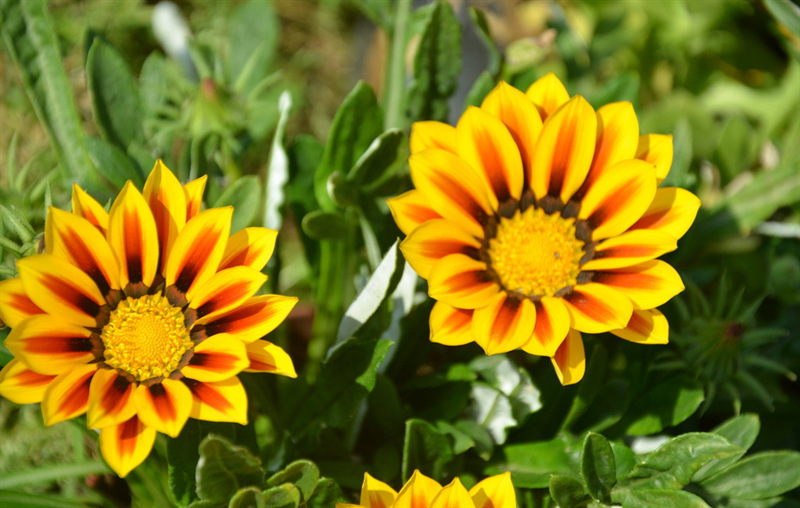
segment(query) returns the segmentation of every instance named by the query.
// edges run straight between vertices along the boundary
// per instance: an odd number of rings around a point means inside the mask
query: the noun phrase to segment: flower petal
[[[655,258],[665,253],[675,250],[677,246],[675,238],[661,232],[652,230],[633,230],[603,241],[596,246],[593,258],[581,267],[583,271],[616,269],[636,265]]]
[[[622,293],[601,284],[593,283],[574,286],[572,293],[563,298],[572,319],[572,327],[579,331],[587,333],[599,333],[624,327],[630,318],[633,309],[631,301]]]
[[[411,155],[430,148],[436,148],[446,150],[455,153],[457,152],[456,129],[448,124],[436,121],[420,121],[412,124],[410,138],[410,147]]]
[[[57,376],[40,374],[30,369],[21,361],[15,358],[10,361],[0,372],[0,395],[13,402],[19,404],[24,404],[37,403],[42,401],[46,389],[50,383]]]
[[[429,281],[429,295],[433,298],[462,309],[476,309],[488,305],[491,298],[501,291],[497,283],[492,280],[486,271],[486,264],[462,254],[452,254],[441,259],[436,263],[431,271]]]
[[[138,417],[147,426],[172,437],[177,437],[188,419],[192,404],[192,394],[185,384],[180,381],[169,379],[165,379],[151,386],[139,385],[136,389],[133,397]]]
[[[526,94],[536,106],[540,114],[543,121],[561,106],[569,100],[569,95],[561,81],[553,73],[549,73],[543,77],[540,78],[529,87]]]
[[[592,164],[583,189],[589,189],[595,181],[609,169],[619,162],[634,158],[639,140],[639,123],[631,103],[626,101],[607,104],[597,110],[597,140]]]
[[[524,174],[529,175],[532,166],[535,144],[540,134],[542,127],[542,120],[538,110],[531,100],[523,93],[505,82],[501,81],[487,96],[481,105],[481,109],[497,118],[506,126],[517,146],[522,162]]]
[[[472,498],[457,477],[451,483],[440,490],[430,505],[430,508],[464,508],[472,505]]]
[[[464,161],[452,153],[438,149],[429,149],[413,155],[408,159],[414,184],[435,211],[444,217],[457,223],[464,229],[477,237],[483,237],[483,223],[486,217],[492,214],[497,205],[496,199],[477,172]]]
[[[439,483],[415,470],[412,476],[400,491],[392,508],[424,508],[428,507],[436,495],[442,488]]]
[[[425,221],[443,218],[436,211],[431,208],[430,203],[420,191],[413,189],[395,198],[387,199],[387,203],[390,209],[394,219],[400,230],[407,235]]]
[[[652,309],[665,303],[673,297],[683,291],[684,287],[680,275],[668,263],[658,260],[652,260],[642,264],[610,271],[596,271],[591,281],[614,288],[625,294],[634,304],[638,309]]]
[[[204,382],[187,378],[181,379],[192,392],[193,402],[190,417],[197,419],[216,422],[230,422],[239,423],[243,425],[247,425],[247,414],[248,400],[243,386],[236,376],[223,381],[215,382]]]
[[[196,310],[197,324],[203,324],[211,321],[215,318],[239,306],[254,295],[267,280],[267,276],[251,268],[244,266],[236,266],[216,273],[201,286],[197,290],[189,304],[189,308]]]
[[[206,175],[201,176],[201,177],[189,182],[183,187],[186,204],[186,220],[188,221],[199,213],[200,213],[202,206],[202,199],[208,176]]]
[[[44,313],[44,311],[40,308],[30,299],[25,291],[21,278],[13,278],[0,281],[0,321],[4,322],[9,327],[13,328],[17,326],[23,321],[28,318],[35,315]]]
[[[544,124],[536,146],[533,162],[528,178],[535,196],[540,199],[548,195],[559,197],[565,204],[584,182],[592,162],[597,136],[597,114],[583,97],[575,96],[550,116]]]
[[[629,341],[641,344],[667,344],[669,335],[669,325],[665,316],[658,309],[652,309],[648,310],[634,310],[630,320],[625,328],[614,330],[610,330],[612,334]]]
[[[365,473],[361,491],[360,502],[360,506],[368,508],[391,508],[394,501],[397,495],[396,491],[386,484],[372,477],[367,473]]]
[[[492,298],[491,303],[475,310],[472,321],[472,334],[476,343],[480,345],[488,355],[503,353],[519,348],[530,340],[534,330],[536,319],[536,309],[534,303],[528,299],[509,298],[505,292],[501,292]]]
[[[681,238],[693,223],[701,204],[700,199],[689,191],[679,188],[669,187],[658,189],[652,202],[643,215],[630,229],[648,229],[665,233],[676,239]]]
[[[215,319],[204,326],[206,335],[210,336],[222,333],[229,333],[247,344],[263,337],[276,328],[286,317],[297,302],[297,298],[278,295],[260,295],[250,299],[239,307]]]
[[[99,429],[122,423],[131,418],[136,412],[133,395],[136,385],[130,382],[115,369],[99,369],[92,380],[89,397],[90,401],[87,418],[87,427],[94,429]]]
[[[167,286],[175,285],[176,289],[185,294],[188,301],[192,301],[195,291],[215,273],[224,253],[231,226],[232,207],[210,209],[200,213],[187,222],[185,226],[180,232],[174,244],[166,265],[165,277]]]
[[[466,310],[453,307],[443,302],[436,302],[431,311],[430,316],[430,341],[449,346],[454,346],[463,345],[474,341],[471,330],[473,314],[474,310]]]
[[[273,253],[278,231],[260,227],[243,228],[229,238],[219,269],[220,270],[237,266],[245,266],[260,272],[269,260]]]
[[[586,220],[592,229],[592,240],[597,241],[621,234],[641,217],[653,201],[656,191],[653,166],[636,159],[631,159],[619,163],[604,171],[588,190],[582,201],[578,217]]]
[[[46,427],[75,417],[87,412],[88,407],[91,381],[97,370],[97,364],[87,364],[78,366],[57,376],[46,389],[42,400],[41,407]]]
[[[544,297],[539,301],[535,302],[536,310],[536,324],[531,339],[521,347],[526,352],[534,355],[551,357],[555,355],[556,351],[566,337],[570,329],[571,319],[564,303],[560,298]]]
[[[103,428],[100,433],[100,442],[101,452],[105,461],[120,477],[124,477],[147,458],[153,446],[157,432],[143,423],[136,415],[128,420],[120,424]]]
[[[458,224],[452,222],[445,219],[436,219],[428,221],[417,228],[402,242],[400,247],[405,258],[414,270],[422,277],[427,279],[434,264],[440,259],[450,254],[461,253],[469,256],[477,253],[481,246],[481,242],[471,235],[459,228]]]
[[[120,284],[124,289],[129,283],[134,284],[141,282],[147,287],[152,283],[158,268],[159,254],[159,240],[155,221],[145,199],[129,180],[116,199],[109,214],[108,241],[117,257],[120,270]]]
[[[673,135],[651,134],[640,136],[636,152],[635,157],[653,164],[656,168],[656,176],[659,184],[665,179],[671,167],[673,159]]]
[[[90,338],[91,334],[86,328],[67,323],[57,317],[42,314],[34,316],[24,321],[12,329],[5,341],[5,345],[14,355],[36,370],[39,374],[52,375],[57,375],[76,366],[88,363],[94,359],[93,344]]]
[[[17,267],[26,293],[37,306],[49,314],[58,316],[65,322],[87,327],[97,327],[97,317],[105,304],[104,298],[94,282],[89,276],[78,268],[64,260],[48,254],[41,254],[28,257],[17,261]]]
[[[108,227],[109,218],[108,213],[98,202],[76,184],[73,184],[72,201],[72,210],[74,214],[84,218],[92,224],[104,235]]]
[[[266,340],[258,340],[246,345],[247,356],[249,361],[249,364],[245,371],[250,372],[267,372],[282,375],[293,378],[297,376],[291,357],[280,347]]]
[[[571,330],[567,337],[551,360],[559,380],[563,386],[574,384],[581,380],[585,372],[585,356],[584,347],[581,335],[577,330]]]
[[[160,261],[159,266],[163,273],[165,263],[176,237],[186,222],[187,206],[185,193],[180,183],[173,173],[158,159],[146,181],[143,191],[143,196],[149,207],[154,218],[158,234]]]
[[[461,117],[457,125],[458,155],[480,174],[485,181],[484,185],[491,189],[498,202],[502,202],[511,198],[520,199],[523,185],[523,169],[519,151],[509,131],[499,119],[478,108],[470,106]]]
[[[235,376],[249,365],[247,352],[244,343],[236,337],[229,334],[217,334],[204,340],[194,348],[194,353],[187,365],[181,369],[182,374],[189,378],[205,382],[212,382],[225,380]]]
[[[46,235],[47,253],[68,261],[90,276],[102,294],[108,294],[110,289],[120,289],[119,270],[116,258],[104,236],[99,232],[97,228],[85,219],[77,215],[50,206],[46,223]]]
[[[486,478],[474,486],[469,492],[475,507],[476,508],[517,508],[515,491],[512,481],[510,472],[501,474]]]

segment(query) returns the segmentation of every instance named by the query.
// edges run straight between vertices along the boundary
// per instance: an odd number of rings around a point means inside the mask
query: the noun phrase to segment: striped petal
[[[436,302],[431,311],[429,322],[430,322],[430,341],[449,346],[455,346],[467,344],[474,341],[471,330],[473,315],[474,311],[455,308],[443,302]]]
[[[430,508],[460,508],[472,506],[472,499],[468,492],[457,477],[451,483],[443,488],[436,496],[430,505]]]
[[[143,283],[146,287],[152,283],[158,268],[159,256],[159,240],[155,221],[148,205],[144,198],[129,180],[112,205],[109,217],[108,240],[117,257],[120,269],[120,284],[124,288],[129,284]]]
[[[535,302],[536,310],[536,322],[532,337],[522,348],[526,352],[534,355],[551,357],[555,355],[556,351],[568,334],[572,320],[563,301],[560,298],[544,297],[539,301]]]
[[[519,300],[514,298],[509,298],[505,292],[499,292],[486,307],[479,308],[474,312],[471,331],[475,341],[483,348],[487,355],[491,355],[511,351],[520,347],[531,339],[534,330],[536,319],[536,309],[534,303],[528,299]]]
[[[76,184],[73,184],[72,199],[72,210],[74,214],[84,218],[97,228],[104,235],[108,227],[109,219],[108,212],[93,198]]]
[[[104,297],[90,277],[78,268],[66,261],[48,254],[39,254],[17,261],[17,267],[26,293],[37,306],[49,314],[57,316],[65,322],[87,327],[97,327],[97,317],[105,303]]]
[[[579,331],[587,333],[599,333],[624,327],[629,320],[633,309],[631,301],[623,294],[604,285],[595,283],[574,286],[572,293],[563,298],[572,319],[572,327]]]
[[[629,341],[641,344],[667,344],[669,335],[669,325],[665,316],[658,309],[652,309],[648,310],[634,310],[630,320],[625,328],[614,330],[610,330],[612,334]]]
[[[610,271],[596,271],[591,281],[622,291],[638,309],[652,309],[665,303],[673,297],[683,291],[684,286],[680,277],[676,270],[667,263],[659,260],[652,260],[642,264]]]
[[[297,298],[278,295],[260,295],[250,299],[239,307],[215,319],[204,326],[206,335],[210,336],[222,333],[228,333],[233,335],[238,339],[246,343],[252,342],[265,336],[277,327],[286,317],[297,302]]]
[[[569,94],[559,79],[553,73],[549,73],[535,82],[528,88],[526,94],[536,106],[540,114],[543,121],[561,106],[569,100]]]
[[[160,382],[149,386],[139,385],[136,389],[133,397],[138,417],[148,427],[173,437],[177,437],[188,419],[192,404],[192,394],[185,384],[180,381],[169,379],[165,379]]]
[[[436,121],[423,121],[412,124],[410,138],[410,147],[411,155],[430,148],[436,148],[445,150],[453,153],[457,153],[456,129],[448,124]]]
[[[429,149],[413,155],[408,159],[414,184],[435,211],[444,217],[457,223],[462,228],[477,237],[483,237],[483,223],[486,217],[492,214],[497,205],[496,199],[476,171],[460,158],[449,152],[438,149]]]
[[[595,241],[619,235],[636,222],[650,206],[656,193],[656,185],[653,166],[633,158],[619,163],[605,171],[587,191],[582,201],[578,217],[586,220],[593,230],[591,238]]]
[[[219,269],[221,270],[237,266],[245,266],[260,272],[266,265],[273,253],[277,235],[277,231],[259,227],[243,228],[229,238]]]
[[[210,209],[200,213],[187,222],[179,234],[174,244],[166,265],[165,277],[167,286],[174,285],[179,292],[185,293],[188,301],[192,301],[195,291],[215,273],[224,253],[231,226],[232,207]]]
[[[701,205],[700,199],[689,191],[679,188],[669,187],[658,189],[652,202],[643,215],[630,229],[648,229],[661,232],[669,235],[676,239],[680,238],[686,233],[693,222]]]
[[[537,200],[549,195],[559,197],[565,204],[584,182],[592,162],[597,136],[597,114],[583,97],[577,95],[560,108],[545,121],[535,149],[533,164],[527,177]]]
[[[34,368],[38,373],[48,375],[57,375],[76,366],[87,363],[93,360],[91,333],[83,327],[67,323],[60,319],[50,315],[38,315],[27,319],[11,330],[5,341],[5,345],[15,356]]]
[[[181,373],[187,377],[198,381],[207,382],[223,381],[235,376],[249,365],[248,355],[243,342],[230,334],[217,334],[206,339],[194,347],[194,353],[187,365],[182,368]]]
[[[181,379],[192,392],[193,402],[190,417],[197,419],[216,422],[232,422],[247,425],[247,411],[248,403],[246,394],[243,386],[237,376],[219,382],[203,382],[187,378]]]
[[[92,380],[90,390],[90,401],[87,418],[87,427],[94,429],[99,429],[119,424],[131,418],[136,412],[133,396],[136,385],[129,381],[115,369],[99,369]]]
[[[208,281],[198,288],[188,307],[195,310],[198,324],[203,324],[211,321],[217,317],[237,307],[253,296],[266,281],[267,276],[251,268],[243,266],[238,266],[215,273]]]
[[[179,232],[186,222],[187,208],[186,198],[181,184],[172,172],[158,159],[146,181],[143,191],[143,196],[149,207],[154,218],[158,234],[160,259],[159,267],[162,272],[172,246]]]
[[[100,433],[100,447],[104,460],[120,477],[124,477],[133,469],[142,463],[148,456],[155,441],[156,431],[143,423],[136,415],[120,424],[103,428]]]
[[[486,478],[474,486],[469,492],[475,507],[476,508],[516,508],[517,506],[515,491],[512,481],[510,472],[501,474]]]
[[[88,364],[78,366],[57,376],[45,390],[41,405],[45,425],[49,426],[75,417],[85,413],[88,408],[91,380],[97,371],[97,364]]]
[[[50,383],[57,376],[40,374],[30,369],[21,361],[15,358],[10,361],[0,372],[0,396],[18,404],[24,404],[37,403],[42,401],[46,390]]]
[[[521,159],[525,176],[530,173],[533,162],[534,147],[542,128],[542,119],[536,107],[525,94],[505,82],[501,81],[493,91],[488,94],[481,105],[482,110],[499,119],[507,128],[517,146]]]
[[[434,266],[429,277],[429,295],[433,298],[462,309],[476,309],[488,305],[493,297],[500,292],[500,288],[490,277],[486,271],[486,264],[461,254],[452,254],[441,259]]]
[[[671,167],[673,159],[673,135],[651,134],[640,136],[636,152],[635,157],[653,164],[656,168],[656,176],[659,184],[665,179]]]
[[[265,340],[258,340],[246,345],[247,357],[250,363],[244,371],[251,372],[264,372],[282,375],[293,378],[297,376],[291,357],[280,347],[272,343]]]
[[[114,253],[105,238],[94,225],[82,217],[50,206],[46,223],[46,236],[47,252],[57,257],[67,260],[90,276],[102,294],[108,294],[110,289],[120,289],[119,268]]]
[[[40,308],[30,299],[25,291],[21,278],[13,278],[0,281],[0,320],[8,326],[12,328],[18,326],[21,322],[30,317],[38,314],[42,314],[45,312]]]
[[[677,246],[675,238],[658,231],[648,230],[633,230],[601,242],[596,246],[593,258],[582,266],[582,270],[586,271],[595,270],[605,270],[621,268],[636,265],[660,256],[665,253],[675,250]]]
[[[469,256],[477,253],[481,246],[481,242],[471,235],[459,228],[457,224],[445,219],[436,219],[428,221],[412,231],[410,235],[402,242],[400,247],[406,260],[417,273],[425,279],[429,278],[431,269],[438,260],[450,254],[461,253]]]
[[[605,105],[597,110],[597,140],[592,164],[584,186],[585,190],[590,188],[594,182],[610,168],[619,162],[634,158],[639,141],[639,124],[631,102],[618,102]]]
[[[468,163],[485,180],[484,185],[491,189],[498,202],[503,202],[511,198],[520,199],[523,186],[523,169],[519,151],[508,129],[499,119],[478,108],[470,106],[461,117],[456,127],[459,157]]]
[[[186,220],[188,221],[199,213],[200,213],[202,206],[202,199],[206,183],[208,178],[206,174],[201,177],[189,182],[183,186],[186,205]]]
[[[391,508],[394,501],[397,496],[397,492],[386,484],[373,478],[367,473],[365,473],[361,491],[360,502],[361,506],[367,508]]]
[[[556,353],[551,359],[551,361],[560,382],[563,386],[574,384],[581,380],[585,372],[585,355],[583,341],[580,333],[575,330],[571,330],[569,334]]]
[[[408,482],[404,486],[399,493],[392,508],[427,508],[442,488],[439,483],[415,470]]]
[[[387,199],[387,203],[395,221],[401,231],[407,235],[425,221],[443,218],[431,207],[429,201],[419,190],[413,189],[395,198]]]

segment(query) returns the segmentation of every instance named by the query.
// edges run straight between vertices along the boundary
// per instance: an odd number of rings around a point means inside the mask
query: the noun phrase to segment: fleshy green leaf
[[[599,434],[589,432],[585,438],[582,451],[580,471],[589,493],[594,499],[601,502],[605,501],[616,481],[616,467],[614,455],[611,445],[606,438]]]
[[[213,207],[234,206],[233,216],[231,226],[231,233],[238,231],[252,224],[257,215],[259,210],[259,206],[262,201],[262,185],[257,177],[253,175],[246,175],[234,181],[222,194],[216,201]]]
[[[640,490],[623,490],[615,493],[613,499],[615,503],[621,503],[624,508],[711,508],[702,499],[691,493],[681,490],[651,489],[644,489]]]
[[[199,450],[200,458],[197,465],[197,492],[201,499],[213,501],[229,501],[238,489],[249,486],[260,486],[264,479],[264,473],[259,460],[255,457],[245,448],[234,445],[226,439],[213,435],[209,435],[200,443]]]
[[[547,441],[509,445],[504,448],[505,462],[489,469],[486,473],[497,474],[507,471],[511,472],[514,485],[518,488],[544,488],[549,486],[549,479],[552,474],[567,475],[574,475],[579,468],[577,453],[565,441],[558,439]]]
[[[227,28],[227,34],[229,42],[228,65],[230,80],[238,91],[248,95],[255,87],[268,73],[276,51],[279,38],[280,27],[272,3],[260,0],[250,0],[239,5],[235,8],[228,19]]]
[[[306,505],[310,508],[328,508],[335,505],[336,502],[347,502],[338,484],[332,479],[323,477],[319,479],[314,490],[314,494]]]
[[[121,150],[115,145],[102,139],[89,136],[85,136],[86,145],[89,155],[98,171],[118,189],[122,188],[128,180],[133,181],[136,186],[141,188],[144,182],[144,178],[135,163]]]
[[[176,501],[181,505],[185,505],[197,499],[195,472],[199,458],[199,445],[201,438],[201,430],[199,420],[189,419],[182,430],[178,437],[167,439],[167,454],[169,487]]]
[[[758,435],[760,428],[760,422],[757,414],[750,413],[737,416],[728,420],[716,428],[710,431],[723,437],[733,444],[740,447],[743,451],[739,454],[725,459],[721,459],[708,464],[699,470],[693,477],[693,481],[699,482],[710,477],[726,468],[737,461],[752,445],[755,441]]]
[[[284,469],[271,476],[267,481],[266,487],[275,487],[285,483],[289,483],[295,486],[301,494],[301,502],[305,503],[310,499],[314,491],[320,476],[319,470],[313,462],[306,460],[298,460],[290,464]]]
[[[660,431],[665,427],[677,425],[693,414],[700,405],[704,399],[704,392],[702,388],[695,380],[685,377],[674,377],[652,387],[633,401],[624,422],[619,423],[626,423],[626,434],[634,436],[649,435]]]
[[[228,508],[266,508],[266,503],[260,488],[254,487],[248,487],[238,490],[233,496],[228,504]]]
[[[417,419],[411,419],[406,422],[405,439],[403,449],[402,474],[403,480],[407,481],[415,469],[426,472],[434,478],[442,476],[448,463],[453,459],[453,452],[448,438],[434,426],[423,420]]]
[[[389,129],[374,140],[353,166],[347,176],[347,180],[359,187],[369,185],[383,179],[385,174],[393,165],[397,159],[399,150],[404,137],[403,131],[397,129]]]
[[[576,508],[583,506],[583,502],[587,496],[584,491],[583,485],[579,481],[567,476],[557,475],[552,475],[549,482],[549,493],[560,508]]]
[[[293,485],[288,483],[279,486],[273,487],[263,491],[262,495],[265,501],[265,508],[297,508],[301,503],[302,496],[299,490]]]
[[[742,460],[718,474],[702,482],[702,486],[709,492],[716,495],[744,499],[763,499],[780,495],[800,486],[800,452],[785,450],[763,452],[753,455]]]
[[[341,213],[317,210],[309,213],[304,216],[301,224],[302,228],[306,235],[317,240],[341,240],[345,238],[349,230],[346,218]]]

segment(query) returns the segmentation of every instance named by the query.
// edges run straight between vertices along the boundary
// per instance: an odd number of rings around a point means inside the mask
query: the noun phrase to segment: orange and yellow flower
[[[408,236],[400,246],[410,265],[429,283],[429,295],[437,301],[430,315],[431,340],[446,345],[460,345],[475,341],[490,355],[520,348],[532,354],[550,357],[562,385],[580,381],[586,367],[581,333],[610,332],[622,338],[643,344],[662,344],[668,341],[668,322],[657,308],[685,288],[676,270],[656,257],[671,251],[692,224],[701,201],[687,190],[672,187],[658,188],[670,169],[673,151],[671,135],[640,135],[637,117],[630,102],[611,103],[595,111],[581,95],[570,98],[563,84],[551,73],[534,83],[525,94],[502,81],[478,107],[469,107],[455,127],[438,122],[418,122],[412,126],[410,168],[415,189],[388,201],[398,227]]]
[[[189,417],[216,422],[247,423],[247,396],[237,374],[242,371],[273,373],[296,377],[291,359],[280,347],[261,339],[285,319],[297,298],[274,295],[255,295],[267,278],[261,272],[274,250],[276,232],[263,228],[246,228],[230,236],[232,209],[228,207],[200,211],[206,176],[182,186],[169,169],[158,160],[141,193],[128,181],[108,211],[76,185],[73,189],[71,213],[51,207],[46,222],[45,253],[18,260],[19,277],[0,282],[0,318],[12,329],[4,344],[15,357],[0,373],[0,395],[20,404],[40,402],[46,426],[87,413],[87,426],[100,430],[100,445],[105,461],[122,477],[147,458],[158,432],[177,437]]]
[[[359,505],[337,503],[336,508],[516,508],[516,496],[509,472],[484,479],[468,491],[457,477],[445,487],[415,470],[412,476],[398,493],[386,484],[366,474],[362,486],[360,501]]]

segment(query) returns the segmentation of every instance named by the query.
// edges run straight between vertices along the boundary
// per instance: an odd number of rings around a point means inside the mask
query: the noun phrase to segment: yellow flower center
[[[491,266],[505,289],[527,296],[552,296],[561,289],[575,284],[580,271],[580,260],[584,254],[583,249],[584,243],[576,238],[575,219],[566,219],[557,214],[549,215],[540,208],[531,207],[523,212],[517,212],[511,219],[501,218],[498,224],[496,235],[489,242],[488,254]]]
[[[128,373],[138,381],[168,376],[177,369],[184,354],[194,346],[184,322],[184,315],[180,308],[172,306],[163,295],[147,295],[136,299],[129,297],[120,303],[110,315],[109,320],[102,330],[101,337],[105,349],[104,360],[107,365]]]

